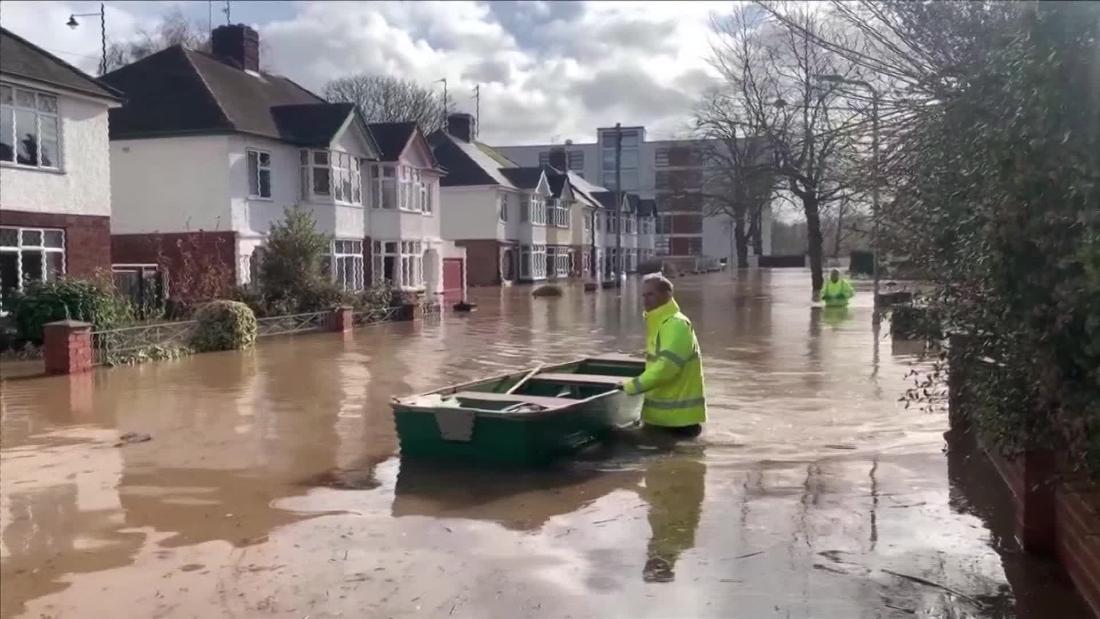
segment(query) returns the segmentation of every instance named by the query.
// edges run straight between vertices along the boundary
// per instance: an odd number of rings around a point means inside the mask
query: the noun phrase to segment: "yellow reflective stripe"
[[[647,398],[644,403],[644,407],[654,409],[662,410],[681,409],[701,406],[705,405],[705,397],[681,400],[655,400]]]

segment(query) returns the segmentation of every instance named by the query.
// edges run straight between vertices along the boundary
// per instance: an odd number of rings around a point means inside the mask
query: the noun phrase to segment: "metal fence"
[[[93,332],[93,362],[98,365],[106,363],[111,355],[118,355],[150,348],[156,346],[163,348],[188,346],[196,324],[195,320],[177,322],[157,323]]]
[[[400,307],[387,307],[353,312],[353,326],[361,326],[375,323],[392,321],[396,319],[401,309]]]
[[[257,319],[257,337],[263,337],[305,332],[327,330],[331,311],[321,311],[299,314],[261,318]]]

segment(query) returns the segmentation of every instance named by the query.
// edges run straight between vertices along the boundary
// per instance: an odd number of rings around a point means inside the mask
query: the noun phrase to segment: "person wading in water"
[[[679,436],[691,438],[699,435],[707,418],[702,361],[699,345],[691,322],[681,311],[673,296],[673,284],[659,273],[645,277],[642,295],[647,332],[645,371],[639,376],[625,381],[620,387],[629,395],[644,394],[642,421],[645,428]]]

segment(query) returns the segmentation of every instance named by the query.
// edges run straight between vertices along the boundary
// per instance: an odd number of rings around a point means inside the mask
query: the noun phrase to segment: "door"
[[[443,283],[444,303],[451,304],[464,301],[464,260],[460,258],[445,258],[443,261]]]

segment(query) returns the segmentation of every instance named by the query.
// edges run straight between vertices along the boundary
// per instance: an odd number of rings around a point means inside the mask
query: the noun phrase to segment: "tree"
[[[414,81],[383,75],[358,74],[329,81],[324,89],[324,97],[329,101],[355,103],[367,122],[393,122],[416,121],[425,134],[429,134],[443,126],[444,112],[440,98],[431,90]]]
[[[153,30],[139,29],[135,39],[127,42],[113,42],[109,44],[106,54],[106,72],[112,71],[175,45],[182,45],[187,48],[208,52],[210,48],[210,34],[199,24],[187,18],[176,8],[167,14]]]
[[[763,210],[769,202],[775,187],[775,177],[771,151],[767,140],[759,137],[755,128],[737,113],[729,94],[718,90],[711,92],[696,112],[697,133],[704,139],[699,155],[706,164],[700,190],[687,192],[697,194],[702,199],[705,216],[719,215],[729,217],[732,223],[731,240],[739,268],[748,268],[748,242],[753,241],[756,256],[761,253],[761,223]]]
[[[832,33],[836,29],[828,14],[820,14],[803,6],[792,10],[788,17],[800,26],[793,28],[756,7],[743,8],[724,18],[716,18],[712,25],[718,38],[712,48],[712,63],[724,79],[722,117],[749,126],[765,141],[772,155],[771,167],[785,189],[799,202],[806,221],[813,291],[815,296],[823,284],[823,241],[820,214],[834,202],[841,199],[853,190],[849,166],[842,160],[853,156],[852,125],[856,115],[837,88],[820,84],[820,75],[848,75],[852,68],[843,58],[814,43],[809,33]]]

